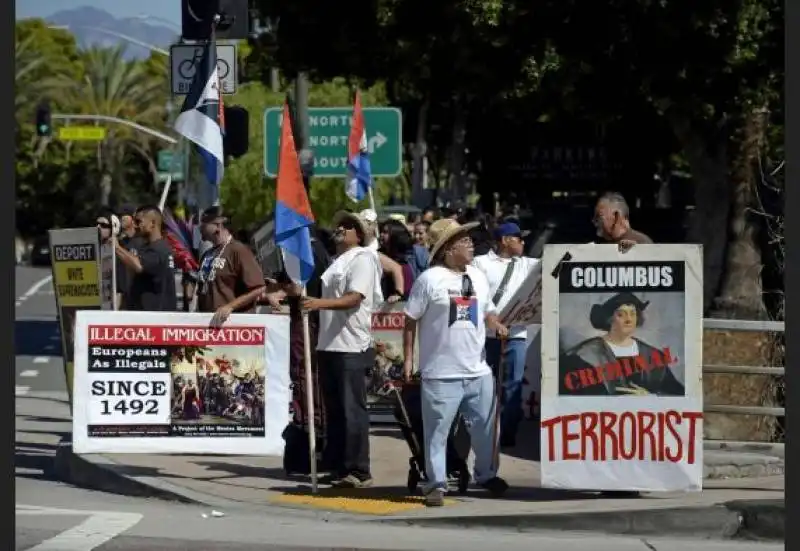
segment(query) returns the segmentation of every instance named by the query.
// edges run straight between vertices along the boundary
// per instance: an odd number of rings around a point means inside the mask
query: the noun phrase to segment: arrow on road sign
[[[371,155],[375,150],[383,145],[388,141],[386,136],[379,132],[376,135],[368,139],[368,150]]]

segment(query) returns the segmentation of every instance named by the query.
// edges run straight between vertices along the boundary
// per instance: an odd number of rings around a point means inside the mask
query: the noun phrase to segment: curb
[[[150,484],[136,480],[116,471],[110,462],[106,465],[92,461],[73,452],[71,438],[65,435],[59,442],[56,452],[54,464],[54,473],[60,480],[82,488],[133,497],[153,498],[190,504],[205,504],[202,501],[188,497],[182,493],[164,488],[160,488]]]
[[[785,541],[785,503],[783,499],[772,500],[734,501],[707,507],[694,507],[584,513],[514,515],[492,516],[458,516],[427,518],[411,518],[375,520],[382,523],[426,527],[446,527],[502,529],[529,532],[546,530],[559,531],[592,532],[618,535],[639,536],[673,536],[680,533],[681,537],[705,539],[753,539],[775,541]]]

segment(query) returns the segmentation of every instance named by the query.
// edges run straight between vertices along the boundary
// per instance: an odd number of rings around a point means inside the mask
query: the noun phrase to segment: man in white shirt
[[[522,395],[527,347],[527,326],[511,326],[503,349],[501,341],[494,332],[488,330],[485,348],[487,361],[497,376],[501,360],[501,350],[503,350],[503,389],[501,395],[501,418],[500,441],[501,447],[513,447],[516,443],[516,436],[519,424],[523,417]],[[473,265],[486,275],[489,284],[492,300],[500,312],[519,289],[540,260],[523,256],[525,234],[516,223],[506,222],[496,227],[493,233],[496,243],[496,250],[475,258]]]
[[[369,418],[367,407],[366,371],[374,364],[375,353],[372,345],[371,320],[373,311],[383,300],[380,290],[378,261],[374,253],[367,248],[374,236],[360,217],[350,212],[338,212],[334,218],[334,239],[338,255],[321,277],[321,298],[304,298],[301,305],[306,311],[320,311],[317,345],[319,373],[327,420],[325,454],[327,463],[332,466],[333,484],[341,487],[362,488],[372,485],[369,449]]]
[[[468,232],[478,224],[461,225],[453,219],[443,219],[430,226],[432,267],[422,273],[413,286],[405,309],[406,321],[404,332],[404,376],[410,381],[415,334],[419,332],[419,371],[421,378],[421,398],[427,483],[425,490],[425,503],[429,506],[442,506],[447,488],[446,455],[448,435],[458,412],[463,414],[470,432],[472,447],[475,453],[475,482],[495,495],[502,495],[509,486],[497,474],[498,465],[495,456],[495,417],[496,409],[494,381],[490,368],[484,360],[484,345],[487,325],[504,337],[508,330],[498,321],[487,281],[482,272],[470,265],[473,259],[474,249]]]

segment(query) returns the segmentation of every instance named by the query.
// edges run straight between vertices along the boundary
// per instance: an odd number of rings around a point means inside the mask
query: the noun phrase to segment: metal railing
[[[762,321],[718,319],[703,319],[704,330],[740,332],[762,332],[783,333],[785,326],[784,322],[778,321]],[[744,415],[756,415],[772,417],[785,417],[785,408],[781,407],[752,406],[719,404],[704,404],[704,412],[709,413]],[[718,365],[703,365],[703,374],[728,374],[785,376],[785,367],[759,366]],[[705,440],[705,448],[730,449],[740,451],[768,451],[783,456],[784,444],[769,442],[747,442],[716,440]]]

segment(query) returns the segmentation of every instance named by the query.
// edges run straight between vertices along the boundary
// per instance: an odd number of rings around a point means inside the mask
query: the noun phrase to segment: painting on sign
[[[573,489],[655,491],[697,491],[702,489],[703,471],[702,315],[702,251],[698,245],[638,245],[622,254],[615,245],[547,245],[543,257],[542,359],[541,430],[541,469],[543,486]]]

